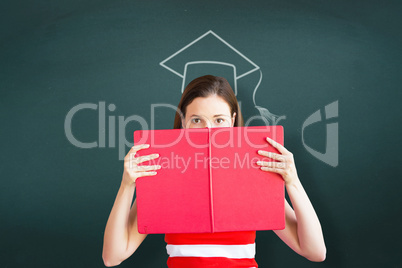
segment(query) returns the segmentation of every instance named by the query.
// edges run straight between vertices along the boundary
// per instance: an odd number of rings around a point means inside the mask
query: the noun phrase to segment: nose
[[[204,128],[217,128],[227,126],[225,125],[220,124],[213,122],[212,122],[208,120],[205,125]]]

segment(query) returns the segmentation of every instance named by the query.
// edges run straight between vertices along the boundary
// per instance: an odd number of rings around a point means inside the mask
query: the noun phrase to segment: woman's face
[[[229,105],[220,97],[216,95],[212,95],[208,97],[200,97],[196,98],[187,106],[186,111],[186,115],[182,123],[183,128],[203,128],[210,127],[208,128],[219,127],[233,127],[236,114],[231,115]]]

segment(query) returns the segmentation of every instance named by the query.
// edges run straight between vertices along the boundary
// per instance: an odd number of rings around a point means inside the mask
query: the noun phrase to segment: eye
[[[221,118],[217,118],[216,121],[216,123],[220,124],[224,122],[225,122],[225,120]]]
[[[195,118],[191,119],[191,122],[195,124],[197,124],[201,122],[202,121],[198,118]]]

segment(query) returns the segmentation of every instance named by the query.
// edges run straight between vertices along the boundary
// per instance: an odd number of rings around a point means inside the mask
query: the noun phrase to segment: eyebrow
[[[218,114],[213,116],[214,117],[219,117],[224,116],[222,117],[226,117],[229,115],[222,114]],[[193,114],[189,117],[202,117],[196,114]]]

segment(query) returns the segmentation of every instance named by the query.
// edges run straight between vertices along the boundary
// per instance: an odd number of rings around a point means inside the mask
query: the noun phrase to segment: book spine
[[[212,152],[211,135],[211,128],[208,128],[208,158],[209,176],[210,200],[210,209],[211,215],[210,213],[211,223],[211,232],[214,233],[214,219],[213,192],[213,180],[212,169],[212,165],[211,161],[212,157],[211,150]]]

